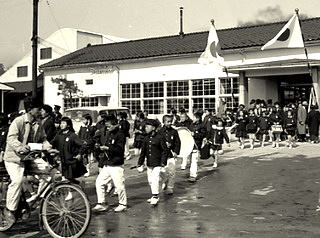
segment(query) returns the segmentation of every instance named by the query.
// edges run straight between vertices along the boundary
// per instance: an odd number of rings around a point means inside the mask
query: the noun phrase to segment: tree
[[[68,98],[70,107],[73,107],[73,98],[77,98],[82,97],[82,90],[79,89],[76,83],[73,82],[75,81],[69,81],[65,78],[61,76],[60,76],[56,78],[51,78],[52,82],[58,84],[58,91],[57,96],[62,95],[65,101]]]

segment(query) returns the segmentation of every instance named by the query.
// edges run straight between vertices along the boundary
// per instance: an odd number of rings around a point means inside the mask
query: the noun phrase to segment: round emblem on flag
[[[285,41],[289,39],[290,34],[290,30],[288,27],[278,38],[277,40],[280,41]]]

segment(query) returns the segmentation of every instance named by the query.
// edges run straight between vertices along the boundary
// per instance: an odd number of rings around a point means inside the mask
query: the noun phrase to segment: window
[[[125,84],[121,85],[121,97],[124,98],[140,98],[140,85],[139,83],[137,84]]]
[[[141,111],[141,104],[140,100],[123,100],[122,102],[122,106],[128,108],[131,114],[135,114],[139,111]]]
[[[215,98],[193,98],[193,112],[196,112],[200,110],[204,111],[206,109],[212,109],[214,113],[215,111]]]
[[[94,106],[98,106],[98,98],[96,97],[84,97],[86,98],[81,98],[81,107]]]
[[[220,94],[238,94],[239,92],[239,85],[238,78],[220,78]]]
[[[192,95],[195,96],[211,95],[215,95],[215,79],[202,79],[198,80],[193,80],[192,83]]]
[[[144,100],[144,111],[145,111],[149,114],[163,114],[164,112],[163,104],[163,100],[161,99],[156,99],[152,100]]]
[[[164,95],[164,83],[162,82],[157,82],[153,83],[144,83],[143,92],[143,94],[144,98],[161,97],[165,96]]]
[[[73,107],[79,107],[80,98],[79,100],[79,98],[75,98],[69,99],[70,98],[65,98],[64,101],[64,108],[67,109]]]
[[[168,99],[167,102],[167,109],[168,113],[171,109],[172,108],[176,108],[174,109],[180,110],[182,108],[186,109],[187,112],[189,108],[189,99]]]
[[[28,66],[19,66],[21,67],[17,67],[17,77],[27,77],[28,75]]]
[[[196,112],[200,110],[204,110],[203,101],[205,99],[201,98],[194,98],[192,99],[193,101],[193,112]]]
[[[207,109],[212,109],[214,113],[215,111],[215,98],[204,98],[204,110]]]
[[[86,85],[93,85],[93,79],[87,79],[86,81]]]
[[[224,100],[226,103],[226,107],[224,108],[228,109],[232,109],[232,110],[236,108],[238,108],[239,104],[239,98],[237,97],[223,97],[219,99],[222,100],[220,99]]]
[[[189,94],[189,85],[188,81],[173,81],[171,82],[167,82],[167,96],[169,97],[184,96],[188,96]]]
[[[52,57],[52,48],[44,48],[40,49],[40,59],[51,59]]]

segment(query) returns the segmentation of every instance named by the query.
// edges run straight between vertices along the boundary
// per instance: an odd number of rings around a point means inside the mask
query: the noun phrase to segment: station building
[[[171,108],[185,108],[190,113],[202,109],[210,108],[217,111],[222,101],[226,102],[226,108],[234,108],[241,104],[248,105],[251,99],[262,99],[274,102],[278,101],[284,104],[301,100],[308,100],[312,88],[314,88],[319,105],[320,61],[320,18],[312,18],[301,21],[302,30],[309,55],[312,77],[309,71],[304,49],[278,49],[261,51],[261,47],[279,32],[286,22],[280,22],[253,26],[222,29],[217,31],[228,73],[228,78],[224,68],[217,64],[201,65],[197,62],[200,55],[206,47],[208,32],[200,32],[143,39],[122,42],[89,46],[40,66],[40,70],[44,73],[44,102],[48,104],[59,104],[64,108],[79,106],[99,106],[108,105],[128,107],[133,115],[139,110],[146,111],[150,115],[156,116],[168,113]],[[64,78],[77,84],[82,91],[80,95],[76,95],[70,100],[57,95],[59,86],[51,81],[56,77]]]

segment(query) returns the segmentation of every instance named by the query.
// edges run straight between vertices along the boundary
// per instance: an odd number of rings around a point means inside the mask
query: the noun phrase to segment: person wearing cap
[[[164,179],[164,184],[163,186],[167,195],[172,195],[173,193],[174,186],[175,180],[175,167],[176,163],[175,161],[180,151],[181,143],[177,130],[172,127],[173,121],[174,119],[172,115],[164,115],[163,118],[163,125],[164,126],[159,129],[159,133],[164,137],[166,143],[167,149],[167,158],[166,171],[163,181]]]
[[[55,118],[61,119],[62,117],[62,113],[61,115],[60,110],[61,106],[57,105],[54,105],[54,112],[53,113]]]
[[[25,169],[24,164],[21,160],[31,150],[27,143],[43,143],[47,145],[46,135],[43,129],[39,124],[37,120],[40,113],[40,109],[42,105],[40,101],[36,99],[27,98],[24,102],[26,113],[14,119],[10,125],[7,137],[7,143],[3,159],[4,159],[6,169],[10,177],[11,182],[8,187],[6,201],[6,208],[4,211],[7,221],[14,223],[15,219],[14,213],[17,209],[19,203]]]
[[[153,206],[157,205],[159,201],[159,195],[161,187],[161,173],[165,173],[165,167],[167,163],[167,151],[168,149],[164,137],[158,132],[156,130],[158,123],[156,120],[150,119],[146,120],[145,130],[147,134],[143,141],[140,156],[138,160],[137,166],[138,172],[143,172],[143,166],[146,159],[148,181],[152,192],[152,197],[148,201]]]
[[[106,185],[112,181],[115,187],[118,197],[119,205],[115,208],[114,212],[121,212],[127,210],[127,198],[125,186],[124,171],[123,165],[124,163],[124,154],[126,139],[125,135],[119,128],[118,121],[114,115],[108,115],[105,119],[105,129],[101,133],[97,146],[101,152],[100,156],[103,167],[100,171],[95,183],[98,203],[93,209],[93,211],[100,212],[108,210],[108,206],[106,203],[105,194],[106,196]]]

